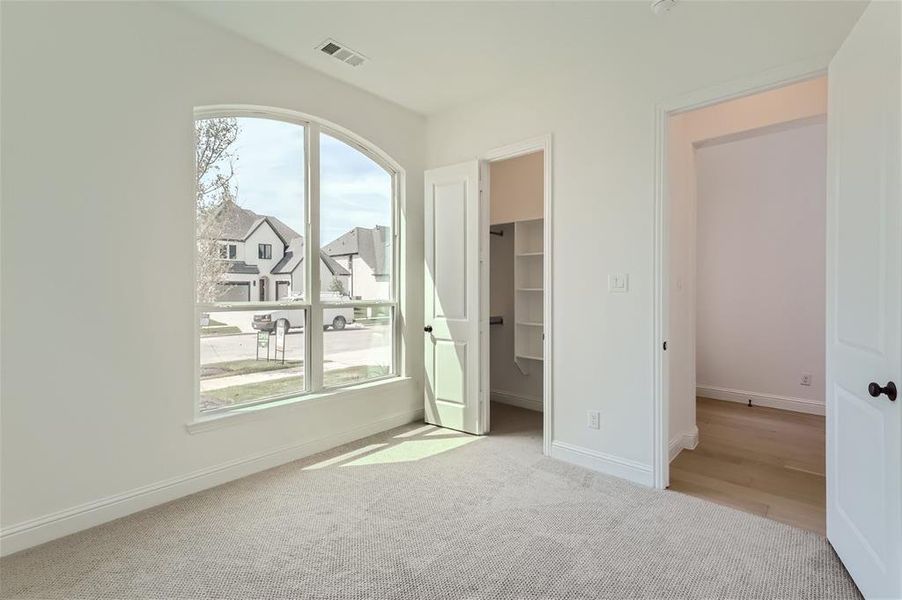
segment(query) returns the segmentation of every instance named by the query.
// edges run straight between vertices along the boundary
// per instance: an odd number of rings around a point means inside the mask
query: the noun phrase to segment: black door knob
[[[871,382],[868,387],[868,391],[871,396],[875,398],[879,397],[881,394],[885,394],[890,401],[895,401],[897,397],[897,389],[895,383],[890,380],[886,385],[882,387],[875,382]]]
[[[428,333],[430,333],[433,331],[433,327],[430,325],[428,325],[424,327],[424,331]]]

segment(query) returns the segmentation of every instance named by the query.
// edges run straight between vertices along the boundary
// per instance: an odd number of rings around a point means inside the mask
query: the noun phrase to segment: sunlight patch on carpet
[[[424,440],[409,440],[369,454],[343,465],[343,467],[408,462],[416,461],[438,455],[463,446],[482,438],[472,436],[462,435],[458,437]]]

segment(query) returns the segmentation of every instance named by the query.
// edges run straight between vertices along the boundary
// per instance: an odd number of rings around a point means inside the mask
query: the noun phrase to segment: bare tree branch
[[[229,264],[221,254],[223,234],[228,228],[231,212],[228,207],[237,203],[237,191],[233,189],[232,181],[235,174],[234,164],[237,159],[234,147],[239,131],[237,118],[214,118],[198,120],[195,126],[196,151],[197,271],[197,302],[214,302],[219,299]]]

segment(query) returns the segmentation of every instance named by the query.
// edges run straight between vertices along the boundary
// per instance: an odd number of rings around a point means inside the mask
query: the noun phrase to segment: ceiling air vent
[[[366,62],[367,58],[361,54],[333,40],[329,39],[318,45],[317,49],[324,53],[329,55],[338,60],[354,67],[360,66]]]

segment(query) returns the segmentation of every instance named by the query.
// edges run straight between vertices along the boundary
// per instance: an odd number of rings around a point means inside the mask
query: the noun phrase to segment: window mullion
[[[312,122],[306,129],[306,162],[308,189],[307,213],[305,237],[305,259],[306,295],[311,308],[307,317],[307,352],[306,371],[310,384],[308,390],[314,392],[323,390],[323,316],[321,304],[320,260],[319,256],[320,240],[320,159],[319,126]]]

